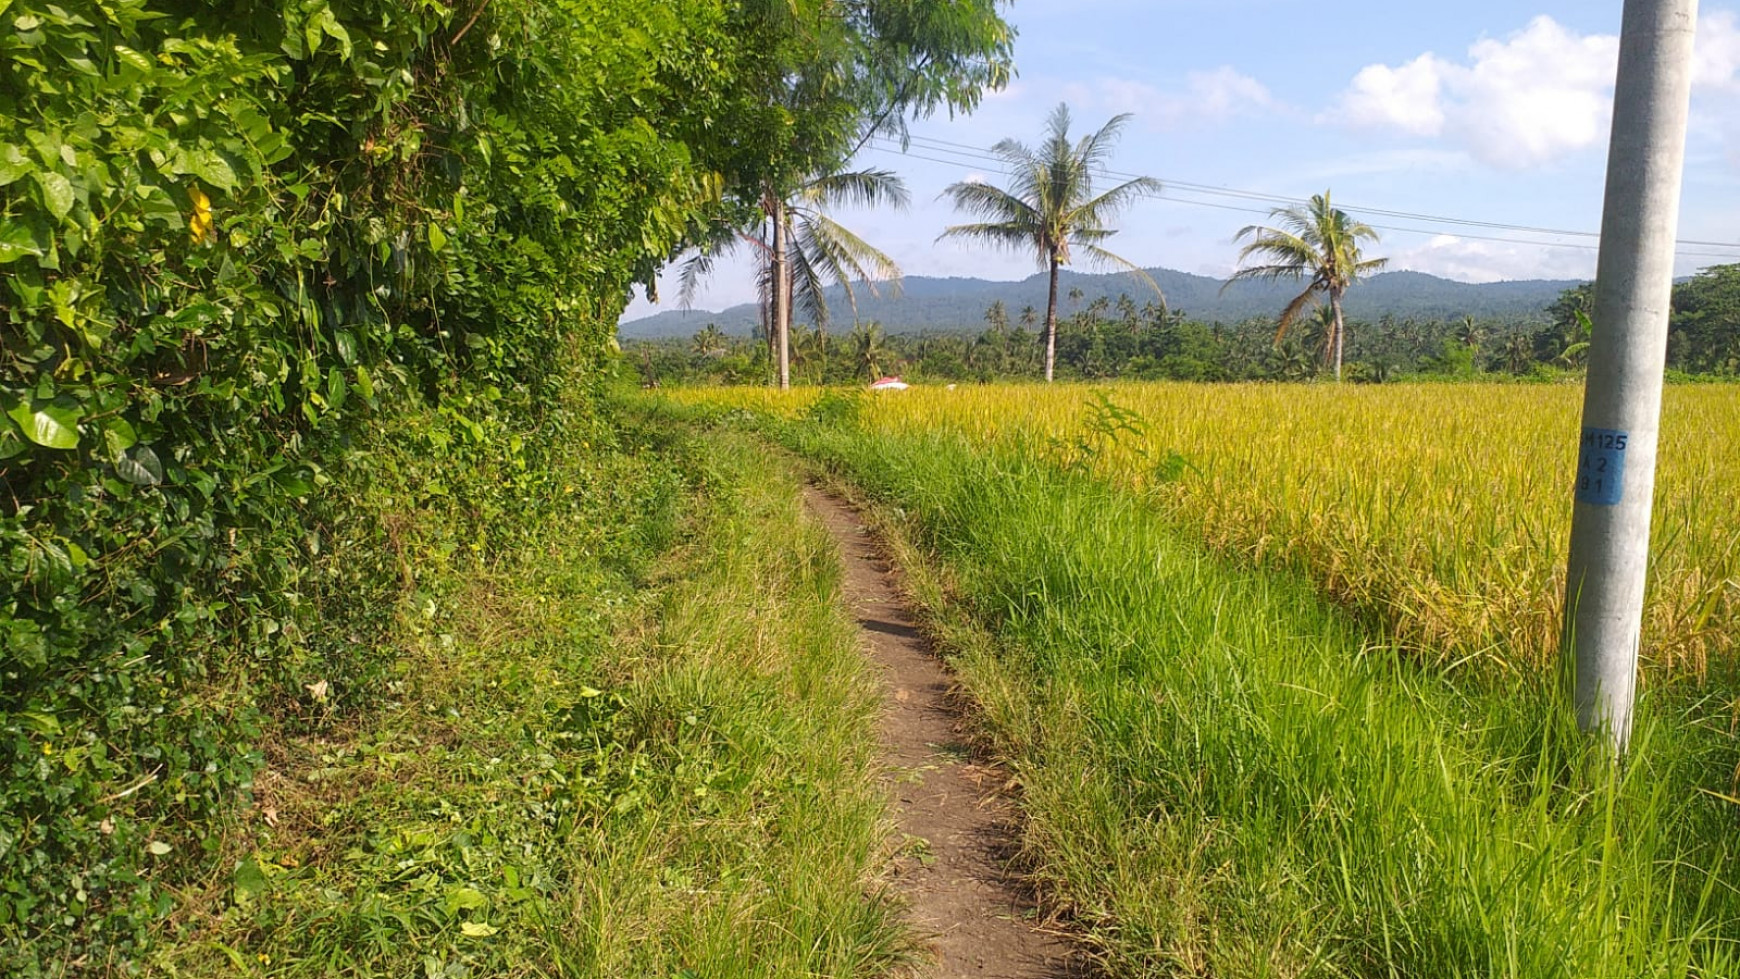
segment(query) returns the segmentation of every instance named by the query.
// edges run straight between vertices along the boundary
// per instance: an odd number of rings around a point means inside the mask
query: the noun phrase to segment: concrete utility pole
[[[1624,752],[1630,735],[1652,511],[1661,402],[1690,90],[1697,0],[1625,0],[1596,287],[1594,328],[1590,344],[1570,551],[1563,642],[1574,661],[1574,700],[1580,726],[1586,732],[1606,734],[1616,754]]]

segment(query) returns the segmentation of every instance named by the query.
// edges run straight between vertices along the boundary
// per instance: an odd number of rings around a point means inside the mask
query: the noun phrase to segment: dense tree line
[[[1311,380],[1324,375],[1326,347],[1335,335],[1333,314],[1326,306],[1305,314],[1278,343],[1273,319],[1251,319],[1233,325],[1205,324],[1155,301],[1138,302],[1128,294],[1083,302],[1077,293],[1057,332],[1057,372],[1059,377],[1092,380],[1119,378],[1186,381]],[[1412,377],[1460,378],[1487,377],[1550,378],[1581,369],[1587,348],[1593,285],[1567,290],[1538,317],[1522,320],[1498,318],[1415,319],[1384,316],[1375,321],[1349,321],[1345,342],[1346,378],[1372,384]],[[848,384],[896,373],[911,381],[977,382],[1042,379],[1044,359],[1043,318],[1033,306],[1012,312],[998,301],[985,310],[980,332],[887,334],[874,324],[861,324],[846,334],[825,335],[800,325],[795,329],[793,377],[800,383]],[[1740,265],[1711,267],[1675,287],[1670,327],[1669,370],[1681,376],[1740,377]],[[766,383],[768,375],[766,344],[761,338],[733,339],[711,324],[686,341],[631,341],[628,356],[645,383]]]

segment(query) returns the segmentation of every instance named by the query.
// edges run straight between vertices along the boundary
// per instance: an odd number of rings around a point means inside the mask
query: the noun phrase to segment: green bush
[[[480,551],[490,547],[491,517],[539,486],[538,453],[592,424],[585,396],[553,413],[561,389],[596,382],[624,296],[721,197],[721,177],[703,165],[712,119],[731,117],[735,60],[750,57],[718,0],[560,4],[515,0],[457,7],[404,0],[0,0],[0,601],[0,974],[73,971],[131,958],[142,925],[173,906],[168,888],[213,846],[204,824],[249,788],[262,709],[319,719],[356,708],[393,652],[378,641],[409,574],[395,560],[385,515],[357,507],[347,487],[402,482],[470,509]],[[419,405],[437,413],[437,427],[406,432],[438,475],[391,473],[364,446]]]

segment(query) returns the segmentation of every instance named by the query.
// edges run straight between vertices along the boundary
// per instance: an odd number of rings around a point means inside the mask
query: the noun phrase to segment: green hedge
[[[486,549],[491,514],[534,491],[540,446],[589,424],[590,399],[553,413],[561,388],[598,377],[628,285],[647,274],[720,199],[713,124],[759,104],[734,76],[754,53],[722,0],[437,3],[426,0],[0,0],[0,698],[0,974],[77,971],[132,958],[144,925],[173,907],[171,884],[200,865],[209,818],[243,798],[256,767],[261,711],[313,720],[356,708],[392,652],[379,642],[411,572],[394,561],[390,525],[327,488],[395,477],[354,444],[411,405],[438,412],[443,427],[419,434],[436,477],[422,491],[465,493]],[[510,463],[494,485],[438,474],[484,446]]]

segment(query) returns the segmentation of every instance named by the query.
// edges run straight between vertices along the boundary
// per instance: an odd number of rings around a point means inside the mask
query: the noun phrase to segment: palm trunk
[[[776,349],[778,387],[782,390],[790,389],[790,346],[789,339],[791,298],[787,250],[784,202],[774,197],[770,210],[773,222],[772,291],[773,342]]]
[[[1334,335],[1333,340],[1335,380],[1339,383],[1342,379],[1344,321],[1341,303],[1341,294],[1339,290],[1331,290],[1331,302],[1334,320]]]
[[[1059,264],[1054,250],[1050,260],[1049,294],[1046,318],[1046,347],[1044,367],[1044,380],[1049,383],[1053,381],[1056,349],[1056,311],[1058,295]]]

